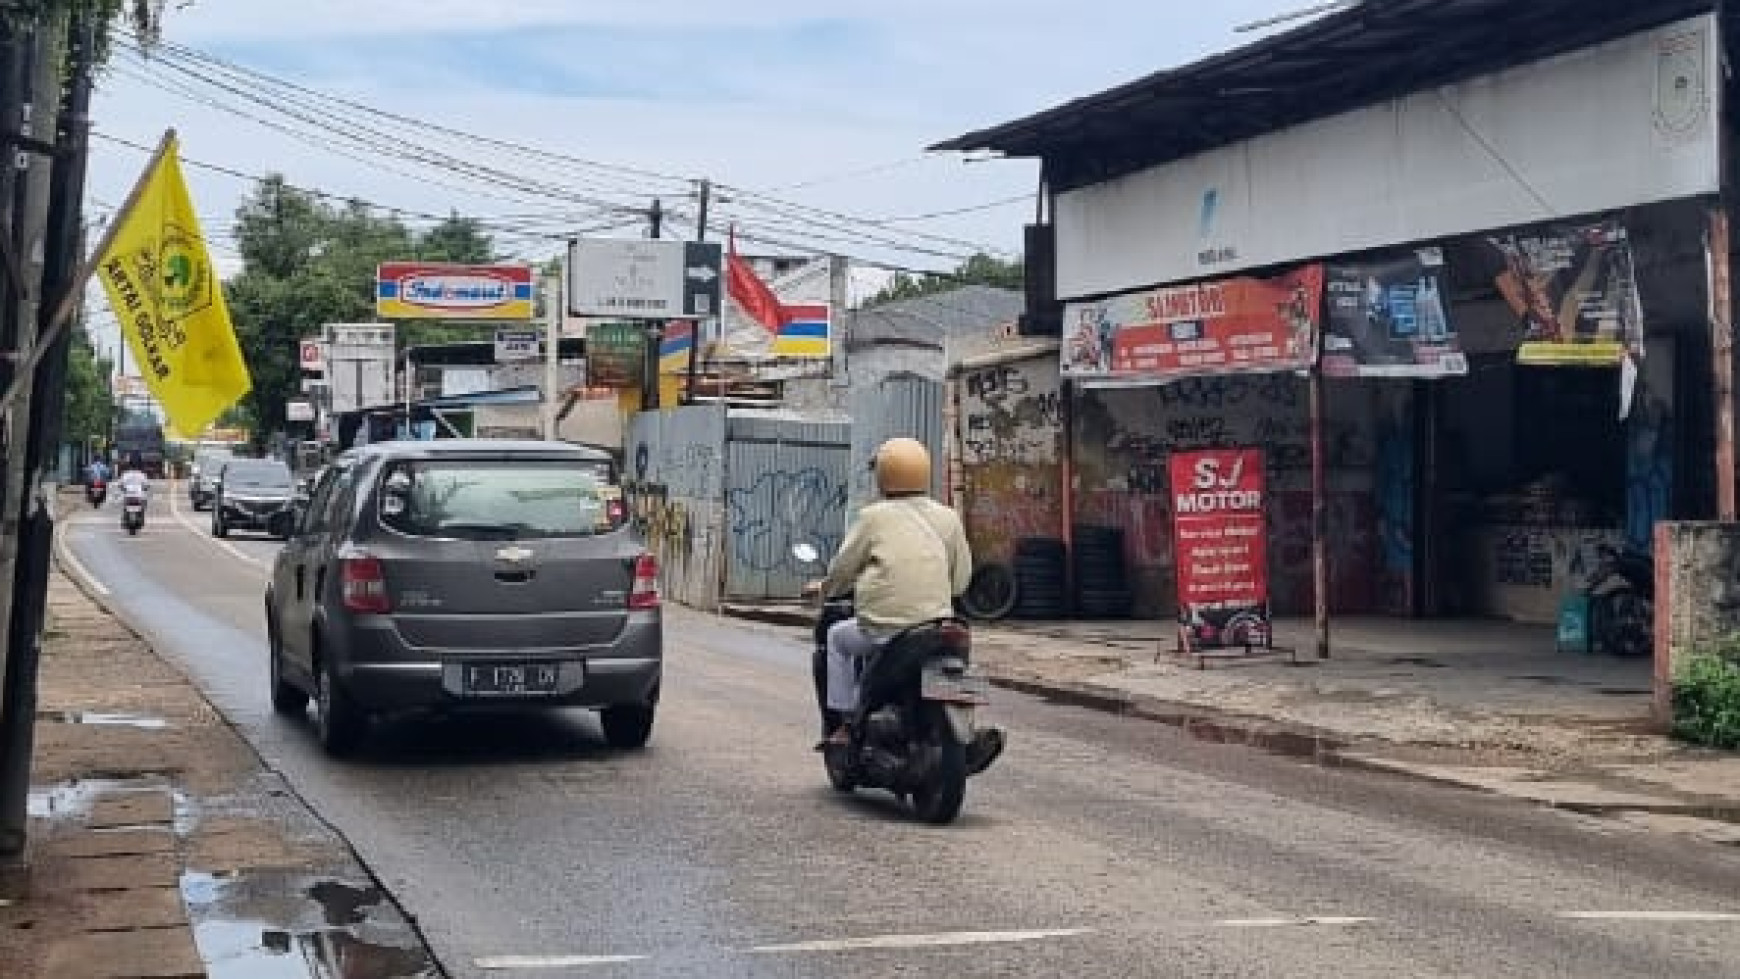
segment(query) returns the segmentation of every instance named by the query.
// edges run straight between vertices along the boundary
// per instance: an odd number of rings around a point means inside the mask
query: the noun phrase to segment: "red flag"
[[[729,236],[727,279],[728,294],[745,312],[771,334],[777,334],[783,317],[782,303],[770,288],[758,277],[749,263],[736,252],[734,227]]]

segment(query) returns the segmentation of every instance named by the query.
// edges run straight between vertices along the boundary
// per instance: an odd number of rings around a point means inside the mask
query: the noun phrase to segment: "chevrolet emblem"
[[[512,546],[496,551],[496,558],[502,562],[515,564],[522,563],[535,556],[532,550],[516,546]]]

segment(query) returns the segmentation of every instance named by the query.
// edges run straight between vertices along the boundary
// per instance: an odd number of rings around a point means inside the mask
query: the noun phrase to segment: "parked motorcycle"
[[[94,478],[88,481],[86,488],[87,501],[94,508],[101,508],[106,501],[107,489],[106,480]]]
[[[1630,549],[1621,550],[1610,545],[1597,546],[1595,564],[1583,587],[1584,594],[1588,596],[1590,634],[1598,648],[1620,657],[1642,657],[1652,655],[1654,646],[1654,591],[1655,577],[1653,559],[1650,555]]]
[[[1002,730],[976,727],[975,709],[988,703],[982,679],[970,674],[970,631],[964,618],[938,619],[904,631],[859,665],[859,704],[844,718],[826,707],[827,633],[832,626],[855,615],[852,599],[848,596],[824,601],[815,625],[812,673],[825,737],[843,720],[850,724],[850,742],[824,745],[823,758],[829,781],[837,791],[851,792],[860,787],[884,789],[909,802],[918,818],[937,826],[953,822],[963,807],[967,777],[984,772],[1000,754],[1006,742]],[[812,545],[798,544],[792,553],[802,565],[819,565],[819,553]]]
[[[144,523],[146,506],[146,497],[142,495],[128,494],[123,499],[122,523],[129,536],[136,536],[143,527]]]

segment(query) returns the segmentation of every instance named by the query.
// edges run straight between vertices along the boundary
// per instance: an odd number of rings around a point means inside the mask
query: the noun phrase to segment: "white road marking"
[[[270,567],[267,563],[259,560],[247,554],[227,541],[212,536],[207,529],[196,526],[179,508],[178,498],[179,481],[171,481],[168,499],[170,512],[174,519],[196,537],[206,541],[245,563],[264,570]]]
[[[1740,921],[1740,913],[1685,911],[1659,911],[1636,910],[1632,911],[1597,911],[1561,912],[1558,917],[1576,920],[1623,920],[1677,922],[1729,922]]]
[[[1367,923],[1377,920],[1369,917],[1343,916],[1289,917],[1226,919],[1214,922],[1216,927],[1242,928],[1262,928],[1316,926],[1342,926]]]
[[[1045,939],[1075,937],[1092,933],[1093,929],[1078,929],[984,932],[961,932],[908,935],[888,935],[849,939],[825,940],[753,947],[744,951],[759,954],[804,953],[883,949],[900,949],[1025,942]]]
[[[620,964],[642,961],[649,957],[642,955],[504,955],[479,958],[474,961],[475,967],[486,970],[529,970],[567,968],[597,965]]]
[[[67,539],[72,520],[62,521],[56,528],[55,537],[55,546],[60,563],[77,578],[82,580],[84,586],[98,597],[103,598],[110,596],[111,592],[75,555]],[[87,521],[77,521],[82,524]]]

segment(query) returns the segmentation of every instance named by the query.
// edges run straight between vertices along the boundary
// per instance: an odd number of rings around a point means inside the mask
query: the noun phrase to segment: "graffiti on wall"
[[[1062,505],[1057,467],[1033,467],[1007,463],[970,466],[965,473],[964,521],[976,563],[1013,561],[1015,542],[1023,538],[1058,538],[1061,534]]]
[[[1055,362],[1045,357],[1028,361],[1001,365],[969,372],[961,378],[961,440],[962,462],[967,465],[995,462],[1014,462],[1039,465],[1052,464],[1058,459],[1063,412],[1059,377]]]
[[[1170,570],[1172,559],[1166,480],[1166,464],[1173,452],[1209,448],[1259,447],[1265,451],[1274,500],[1270,520],[1270,577],[1276,610],[1292,615],[1311,608],[1311,523],[1310,506],[1311,430],[1305,381],[1292,375],[1197,377],[1159,388],[1088,391],[1077,404],[1078,521],[1124,529],[1128,562],[1139,571]],[[1325,451],[1331,482],[1330,524],[1332,596],[1338,610],[1364,613],[1374,608],[1379,590],[1375,580],[1380,562],[1376,476],[1379,444],[1371,388],[1333,388],[1324,422]]]
[[[808,467],[796,470],[771,470],[760,473],[748,486],[732,489],[726,493],[727,532],[735,566],[749,571],[767,572],[796,567],[790,550],[795,544],[809,542],[825,555],[835,553],[842,539],[847,496],[847,486],[820,467]]]
[[[1626,514],[1626,545],[1647,554],[1653,549],[1653,530],[1656,523],[1669,518],[1673,485],[1675,444],[1670,407],[1664,398],[1652,394],[1641,384],[1637,392],[1638,401],[1627,423]]]

